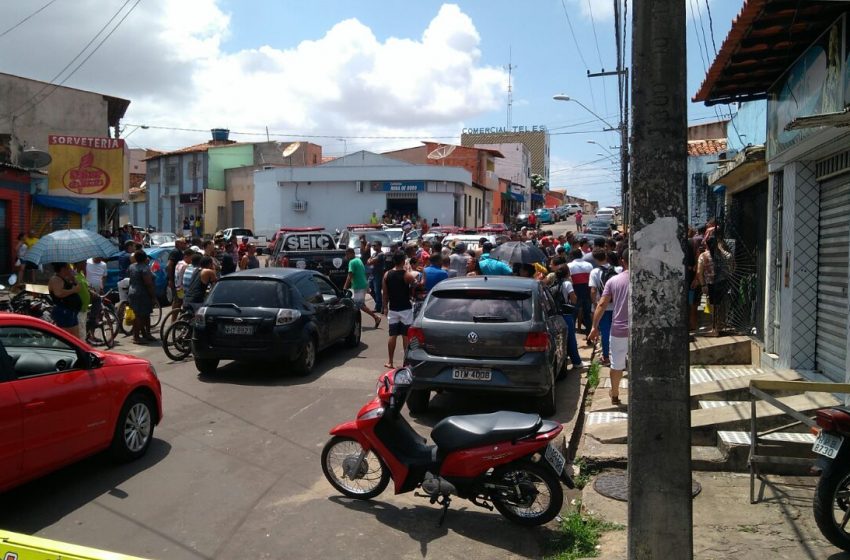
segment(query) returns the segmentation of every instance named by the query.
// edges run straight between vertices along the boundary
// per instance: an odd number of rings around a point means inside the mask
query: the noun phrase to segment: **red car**
[[[10,313],[0,313],[0,492],[48,473],[85,457],[107,449],[119,460],[125,461],[142,457],[150,446],[155,426],[162,419],[161,386],[153,366],[146,360],[131,356],[97,350],[51,324],[39,319]]]

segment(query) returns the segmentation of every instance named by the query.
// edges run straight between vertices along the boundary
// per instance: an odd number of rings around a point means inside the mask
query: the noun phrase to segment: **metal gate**
[[[848,283],[850,252],[850,176],[844,175],[821,183],[819,228],[816,368],[835,381],[844,382],[847,374],[848,314]]]

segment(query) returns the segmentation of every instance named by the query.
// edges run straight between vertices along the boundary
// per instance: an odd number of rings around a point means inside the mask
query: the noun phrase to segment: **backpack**
[[[617,275],[617,273],[612,265],[601,269],[600,279],[602,284],[603,291],[608,281],[612,278]]]
[[[560,279],[548,287],[548,289],[555,303],[557,311],[562,314],[572,314],[574,311],[574,305],[571,304],[565,299],[562,288],[564,282]]]

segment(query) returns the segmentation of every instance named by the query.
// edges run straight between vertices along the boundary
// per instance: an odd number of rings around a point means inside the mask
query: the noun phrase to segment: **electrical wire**
[[[605,66],[602,60],[594,17],[591,2],[591,0],[587,0],[588,12],[591,20],[594,39],[599,62],[601,69]],[[606,114],[608,112],[607,97],[605,90],[604,83],[603,84],[602,91],[605,110]],[[594,97],[590,100],[594,103]],[[594,104],[594,110],[595,108],[595,102]]]
[[[124,3],[100,29],[75,57],[46,84],[36,93],[14,111],[10,114],[12,119],[20,116],[28,112],[45,100],[81,68],[89,59],[123,22],[138,5],[141,0],[136,0],[136,2],[117,23],[112,29],[74,69],[58,83],[54,84],[54,82],[83,55],[132,0],[125,0]],[[53,85],[53,90],[37,101],[35,101],[45,90]]]
[[[57,0],[51,0],[47,2],[47,3],[18,22],[0,33],[0,39],[27,21],[48,7]]]
[[[708,18],[709,22],[709,28],[713,49],[716,57],[718,52],[715,40],[715,35],[713,25],[713,20],[710,8],[709,0],[705,0],[705,4]]]

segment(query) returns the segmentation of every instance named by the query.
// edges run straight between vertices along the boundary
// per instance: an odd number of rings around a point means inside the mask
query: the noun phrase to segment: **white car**
[[[572,203],[566,205],[567,211],[567,215],[570,216],[575,214],[582,209],[580,205]]]
[[[480,249],[479,244],[481,239],[484,238],[495,246],[509,239],[508,236],[487,234],[450,234],[445,237],[442,242],[442,245],[452,248],[457,244],[462,242],[466,245],[467,249]]]
[[[603,219],[611,221],[614,221],[616,213],[614,209],[609,207],[604,207],[598,210],[595,217],[599,219]]]

